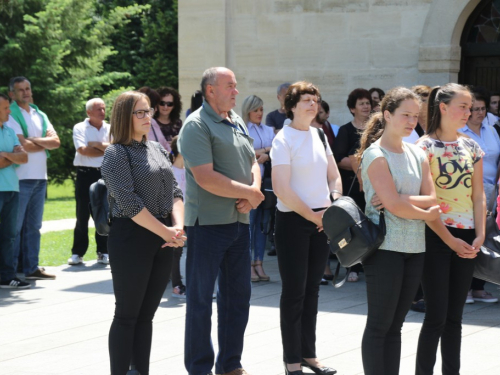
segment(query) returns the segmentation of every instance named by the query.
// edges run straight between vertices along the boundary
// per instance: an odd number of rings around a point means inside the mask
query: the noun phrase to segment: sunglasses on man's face
[[[170,101],[160,101],[160,106],[165,106],[172,107],[174,106],[174,102]]]

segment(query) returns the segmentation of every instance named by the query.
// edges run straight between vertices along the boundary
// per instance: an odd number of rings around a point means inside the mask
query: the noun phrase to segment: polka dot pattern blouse
[[[101,169],[102,175],[108,189],[108,202],[112,196],[115,200],[112,215],[118,218],[131,218],[135,216],[145,207],[154,217],[167,217],[172,211],[174,198],[183,198],[182,192],[175,179],[167,152],[159,143],[151,141],[138,142],[133,139],[130,145],[112,144],[106,148]],[[125,147],[129,150],[131,160],[129,161]]]

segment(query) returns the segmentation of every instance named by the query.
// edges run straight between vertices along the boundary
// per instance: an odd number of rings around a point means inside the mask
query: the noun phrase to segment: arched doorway
[[[482,86],[492,91],[500,91],[500,0],[483,0],[476,8],[470,16],[464,28],[461,39],[462,54],[459,78],[459,83],[477,86]]]

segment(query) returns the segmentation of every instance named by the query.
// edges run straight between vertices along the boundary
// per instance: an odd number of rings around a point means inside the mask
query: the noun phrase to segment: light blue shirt
[[[12,191],[19,192],[19,180],[17,175],[15,169],[18,165],[12,164],[10,166],[0,169],[0,191]],[[0,129],[0,152],[13,152],[14,147],[20,145],[18,138],[14,131],[10,128],[4,125]]]
[[[482,124],[480,130],[480,135],[471,130],[467,125],[459,130],[461,132],[477,142],[485,154],[483,158],[483,183],[496,184],[495,179],[497,171],[500,153],[500,139],[496,131],[493,130],[490,126]]]
[[[273,128],[269,126],[262,124],[258,125],[250,122],[247,125],[250,137],[254,139],[253,146],[255,150],[264,148],[268,147],[272,147],[272,143],[275,135]],[[259,164],[261,171],[261,177],[264,173],[264,164]]]

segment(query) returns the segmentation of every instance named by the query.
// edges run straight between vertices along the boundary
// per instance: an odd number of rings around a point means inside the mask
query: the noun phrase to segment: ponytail
[[[439,128],[441,120],[441,114],[439,104],[436,100],[437,93],[441,86],[435,86],[431,91],[429,95],[428,101],[427,122],[427,126],[426,133],[428,134],[433,133]]]
[[[379,139],[382,135],[385,127],[385,121],[383,117],[383,113],[381,111],[373,114],[369,119],[363,132],[361,136],[359,149],[357,149],[355,155],[356,159],[360,162],[364,151],[373,143]]]

